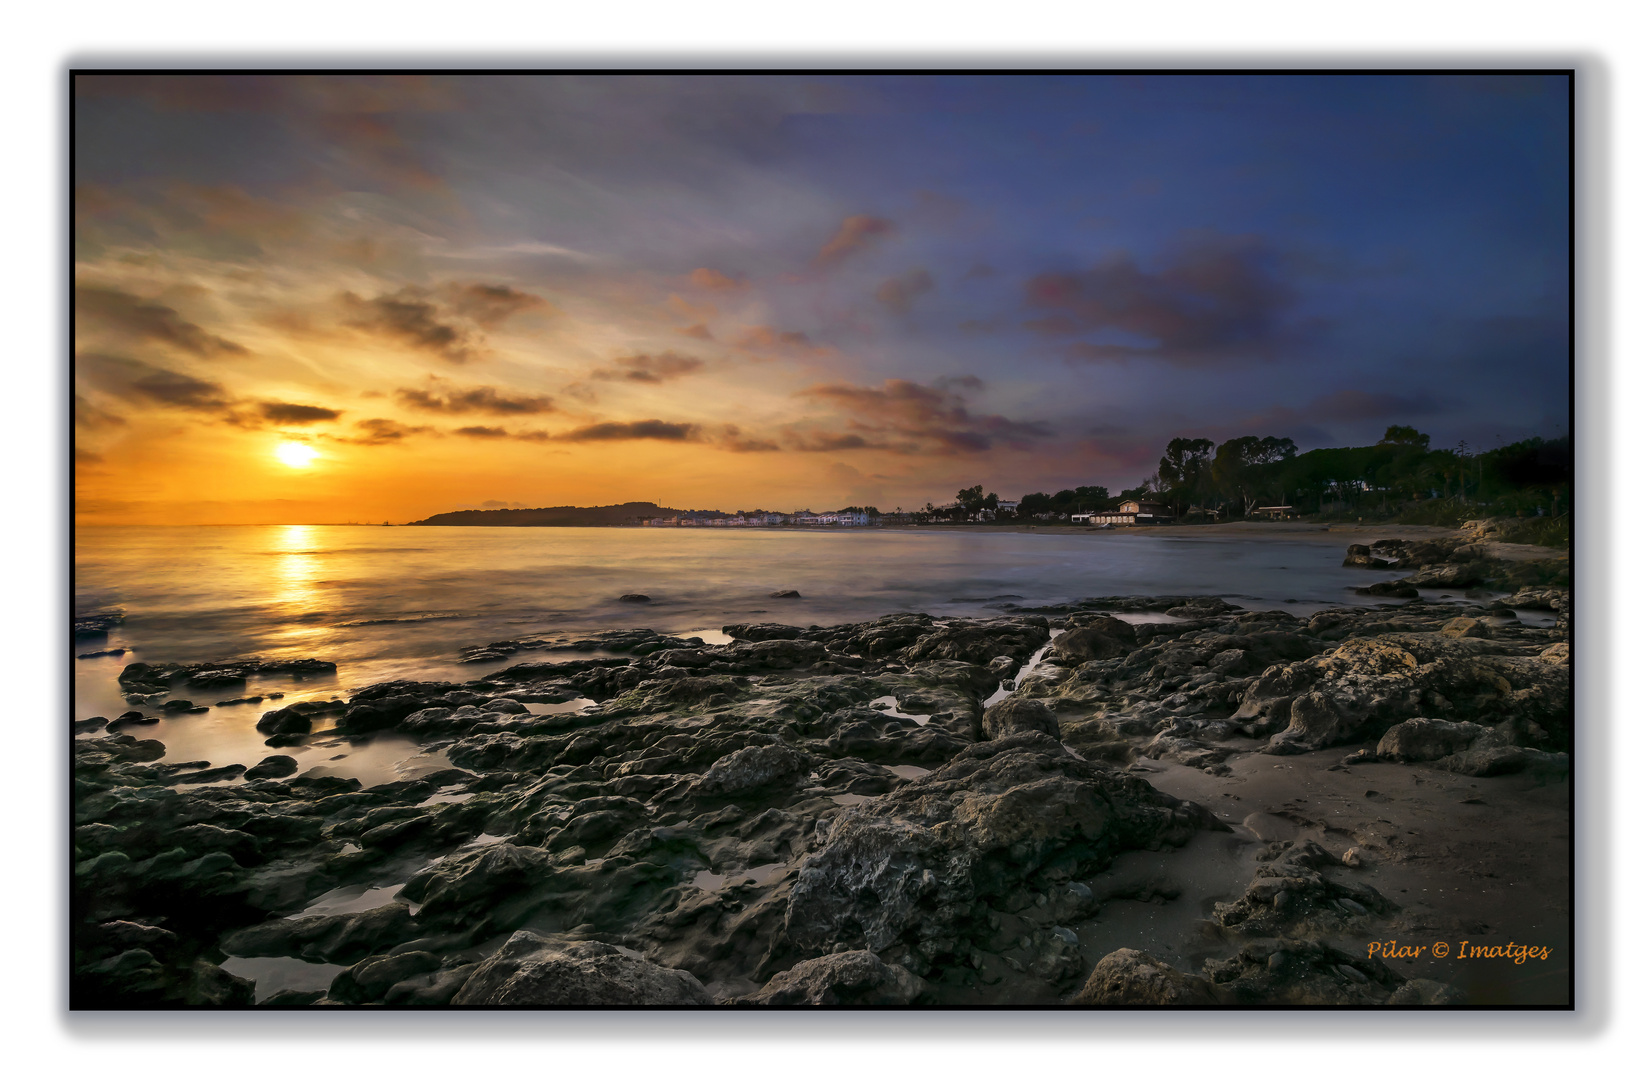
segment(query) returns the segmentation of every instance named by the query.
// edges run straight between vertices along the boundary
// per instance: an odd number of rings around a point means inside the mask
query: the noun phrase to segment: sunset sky
[[[76,510],[84,523],[398,522],[463,508],[655,501],[686,508],[916,507],[977,482],[1005,497],[1097,482],[1118,491],[1150,474],[1170,437],[1290,436],[1302,447],[1371,443],[1393,422],[1476,448],[1568,432],[1568,86],[1559,76],[807,75],[775,76],[80,76],[74,97]]]

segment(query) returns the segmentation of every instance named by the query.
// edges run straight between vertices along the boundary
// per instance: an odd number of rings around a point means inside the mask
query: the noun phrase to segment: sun
[[[306,468],[319,456],[319,452],[306,444],[294,442],[282,442],[274,450],[274,455],[283,464],[292,468]]]

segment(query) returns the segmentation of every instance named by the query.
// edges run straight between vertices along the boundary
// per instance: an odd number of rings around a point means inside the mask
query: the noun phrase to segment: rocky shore
[[[1412,569],[1409,588],[1450,587],[1456,597],[1329,609],[1304,619],[1203,597],[1107,597],[976,621],[903,613],[849,626],[729,625],[723,645],[638,630],[476,644],[466,659],[521,661],[467,682],[389,682],[265,711],[269,756],[253,768],[164,760],[165,746],[140,734],[145,708],[195,707],[189,690],[233,691],[282,667],[244,660],[202,665],[130,665],[122,679],[132,713],[76,721],[72,1003],[76,1008],[402,1006],[1435,1005],[1499,1000],[1482,971],[1371,955],[1366,943],[1457,934],[1526,942],[1531,908],[1569,971],[1564,874],[1572,721],[1568,595],[1553,567],[1501,570],[1461,541],[1368,545],[1347,557]],[[370,739],[386,731],[410,738],[448,764],[377,787],[298,767],[281,749],[320,738]],[[1516,574],[1524,587],[1499,600],[1459,592]],[[1491,885],[1512,859],[1526,890]],[[290,672],[323,670],[324,661],[295,661]]]

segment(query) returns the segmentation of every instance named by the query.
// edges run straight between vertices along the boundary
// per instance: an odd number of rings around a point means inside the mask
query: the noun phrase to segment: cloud
[[[181,373],[164,369],[150,369],[150,373],[133,380],[129,385],[131,390],[143,398],[166,405],[196,411],[219,411],[227,408],[229,404],[223,387],[217,383],[200,379]]]
[[[125,426],[127,422],[125,418],[100,407],[76,392],[74,399],[74,421],[76,426],[89,430],[94,430],[114,426]]]
[[[343,293],[343,302],[356,313],[350,325],[379,333],[454,363],[465,363],[477,356],[478,351],[469,332],[453,323],[443,321],[437,307],[418,290],[406,288],[392,294],[386,294],[367,300],[351,292]]]
[[[729,275],[708,267],[698,267],[690,273],[689,278],[692,285],[698,288],[715,292],[729,292],[740,291],[749,287],[744,275]]]
[[[338,419],[343,413],[338,410],[306,405],[265,401],[256,406],[263,418],[275,423],[292,424],[305,424]]]
[[[628,422],[606,422],[586,426],[553,436],[557,441],[586,442],[650,439],[675,442],[698,441],[701,430],[697,424],[667,422],[656,419]]]
[[[625,380],[649,383],[660,383],[695,373],[703,369],[705,365],[704,361],[696,357],[668,351],[657,355],[639,354],[615,359],[617,369],[593,372],[591,378],[608,381]]]
[[[1142,268],[1129,253],[1118,253],[1082,273],[1055,272],[1037,275],[1026,283],[1026,307],[1045,314],[1022,325],[1045,336],[1060,337],[1089,333],[1108,337],[1106,341],[1070,343],[1067,352],[1069,359],[1103,361],[1154,358],[1182,365],[1206,365],[1237,357],[1268,356],[1281,341],[1283,319],[1295,298],[1292,288],[1280,278],[1277,254],[1264,243],[1252,237],[1197,236],[1180,245],[1167,264],[1155,272]]]
[[[723,428],[723,432],[717,444],[720,448],[731,452],[742,453],[775,452],[781,450],[780,444],[768,440],[744,437],[736,425],[726,424]]]
[[[877,387],[838,383],[813,386],[796,395],[831,405],[853,415],[849,425],[857,433],[828,433],[803,437],[798,449],[838,449],[865,448],[871,445],[904,453],[932,450],[941,453],[965,454],[986,451],[998,443],[1021,449],[1052,433],[1044,423],[1013,420],[1000,415],[974,415],[967,406],[964,394],[981,390],[984,384],[975,375],[941,379],[928,386],[907,380],[889,379]]]
[[[552,397],[541,395],[509,394],[491,386],[450,387],[444,379],[430,377],[431,389],[397,388],[394,395],[406,406],[421,411],[452,414],[481,413],[500,416],[541,414],[558,411]]]
[[[470,438],[483,439],[509,439],[532,442],[544,442],[553,438],[548,433],[540,430],[522,431],[510,431],[501,427],[474,425],[455,429],[454,434]]]
[[[699,322],[688,326],[678,329],[679,334],[701,340],[713,340],[713,335],[706,324]]]
[[[895,231],[895,224],[889,220],[868,215],[856,215],[845,218],[838,232],[821,248],[814,262],[819,266],[833,266],[852,255],[875,244]]]
[[[408,436],[430,432],[432,428],[425,426],[408,426],[389,418],[370,418],[355,422],[355,429],[361,432],[360,436],[352,438],[337,436],[332,436],[338,441],[366,445],[385,445],[401,442]]]
[[[75,291],[75,316],[101,325],[128,339],[152,341],[198,356],[243,355],[249,352],[244,346],[206,331],[198,325],[185,319],[173,308],[145,300],[118,289],[77,284]]]
[[[919,267],[900,276],[888,279],[881,283],[875,293],[875,298],[883,305],[900,314],[906,314],[916,299],[935,288],[931,274]]]
[[[828,347],[815,344],[805,333],[797,331],[779,331],[767,325],[755,325],[747,328],[735,339],[734,345],[743,351],[754,352],[781,352],[804,355],[824,355],[832,352]]]
[[[454,297],[453,306],[462,314],[484,327],[494,327],[514,315],[527,311],[554,312],[553,306],[542,297],[506,286],[471,283],[451,286],[450,290]]]

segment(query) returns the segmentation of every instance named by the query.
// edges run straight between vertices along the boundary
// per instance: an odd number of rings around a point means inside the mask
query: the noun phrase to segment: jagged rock
[[[984,712],[981,723],[983,738],[998,739],[1020,732],[1041,732],[1059,741],[1061,737],[1060,725],[1054,712],[1041,701],[1013,696],[999,701]]]
[[[1220,1003],[1215,986],[1203,977],[1184,974],[1148,953],[1128,948],[1123,948],[1110,953],[1097,962],[1085,984],[1069,1003],[1086,1006],[1139,1006],[1210,1005]]]
[[[774,977],[758,991],[735,1000],[740,1004],[765,1005],[834,1005],[866,1007],[909,1005],[926,990],[926,982],[900,966],[884,962],[868,950],[853,950],[808,960]]]
[[[222,943],[223,951],[232,956],[256,957],[271,956],[294,956],[313,961],[336,963],[354,963],[417,935],[406,904],[391,903],[367,911],[349,914],[312,916],[296,919],[278,919],[232,933]]]
[[[1384,733],[1375,750],[1377,758],[1402,762],[1419,762],[1432,761],[1457,753],[1494,734],[1493,729],[1467,722],[1454,722],[1424,718],[1415,718],[1396,725]]]
[[[925,660],[957,660],[985,666],[996,656],[1006,655],[1022,663],[1050,639],[1048,621],[1041,617],[1028,616],[982,621],[955,620],[920,637],[916,643],[902,651],[902,658],[910,664]]]
[[[1326,654],[1269,669],[1246,690],[1234,721],[1248,721],[1251,733],[1269,733],[1283,721],[1288,727],[1271,737],[1266,753],[1299,753],[1379,735],[1397,722],[1421,716],[1427,706],[1442,706],[1454,719],[1493,724],[1508,721],[1526,728],[1534,723],[1556,747],[1568,739],[1570,712],[1568,669],[1527,657],[1500,655],[1490,642],[1425,633],[1397,633],[1349,640]]]
[[[831,951],[838,945],[867,949],[922,976],[936,966],[969,954],[969,939],[991,937],[991,930],[975,922],[977,905],[1004,899],[1048,875],[1070,875],[1102,867],[1121,849],[1183,843],[1199,828],[1218,827],[1208,812],[1155,791],[1141,780],[1069,755],[1054,739],[1040,732],[1024,732],[968,747],[943,767],[838,817],[823,848],[806,858],[793,885],[780,936],[761,969]]]
[[[1429,979],[1420,978],[1407,981],[1395,990],[1387,1001],[1392,1005],[1453,1005],[1466,1003],[1465,993],[1452,985]]]
[[[1479,777],[1496,776],[1528,771],[1551,775],[1567,774],[1570,767],[1569,755],[1564,753],[1551,753],[1527,747],[1499,745],[1485,748],[1469,749],[1434,761],[1435,768],[1464,775]]]
[[[811,767],[811,756],[784,744],[745,747],[719,759],[692,786],[693,793],[703,795],[734,795],[758,789],[805,772]]]
[[[1050,656],[1071,665],[1126,656],[1137,647],[1137,636],[1131,625],[1121,620],[1107,616],[1075,616],[1068,621],[1072,624],[1077,618],[1079,623],[1057,637],[1050,648]]]
[[[295,774],[298,768],[296,760],[288,755],[270,755],[254,766],[246,770],[244,774],[247,780],[255,780],[273,778],[281,778]]]
[[[616,947],[595,941],[560,945],[524,930],[516,932],[502,948],[476,968],[451,1003],[458,1006],[592,1007],[710,1005],[714,1001],[695,976],[686,971],[664,967],[626,955]]]

